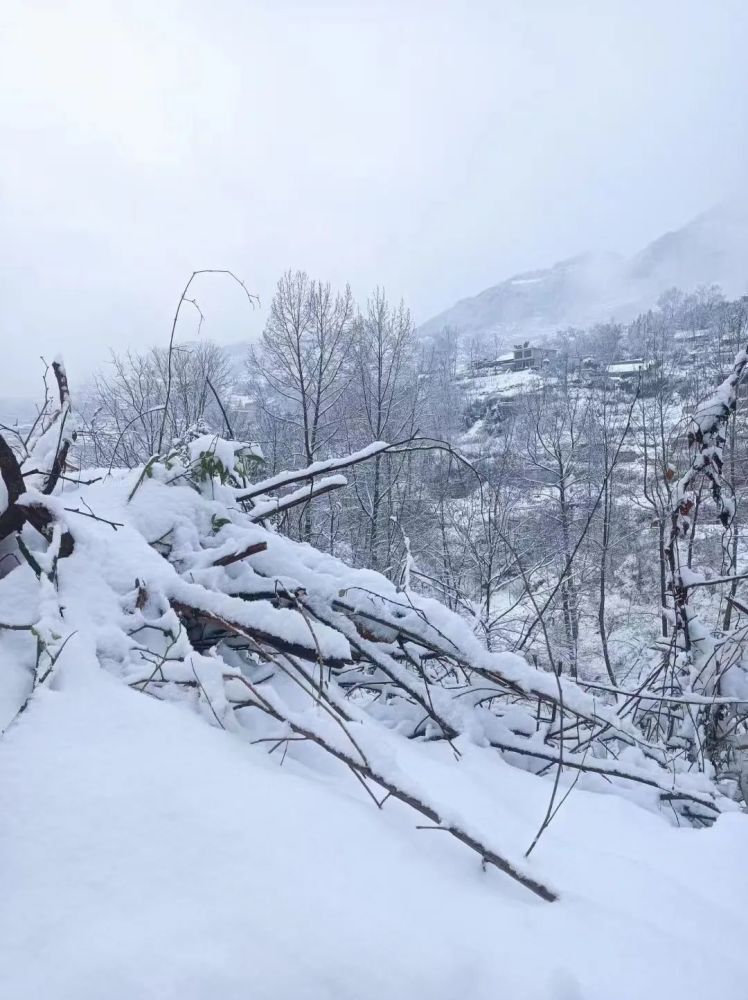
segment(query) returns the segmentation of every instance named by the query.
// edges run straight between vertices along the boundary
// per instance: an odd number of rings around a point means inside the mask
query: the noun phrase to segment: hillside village
[[[605,383],[609,388],[623,389],[627,386],[644,385],[655,376],[662,363],[658,360],[637,357],[611,362],[592,356],[576,357],[561,353],[558,349],[532,345],[526,342],[497,357],[472,361],[458,368],[457,378],[466,382],[470,394],[484,397],[491,392],[506,400],[540,385],[542,381],[563,379],[573,384],[591,387]],[[516,377],[525,373],[525,377]]]
[[[513,401],[553,385],[561,385],[568,389],[604,390],[624,397],[635,391],[646,397],[664,378],[674,389],[693,380],[699,385],[704,371],[718,373],[729,368],[735,352],[735,337],[729,333],[728,306],[718,289],[712,288],[686,295],[674,289],[662,295],[658,309],[647,311],[628,324],[598,324],[588,330],[561,331],[536,342],[510,343],[511,349],[500,349],[496,336],[461,340],[456,332],[452,334],[457,343],[466,344],[455,367],[455,379],[467,399],[466,411],[469,419],[488,413],[510,412]]]

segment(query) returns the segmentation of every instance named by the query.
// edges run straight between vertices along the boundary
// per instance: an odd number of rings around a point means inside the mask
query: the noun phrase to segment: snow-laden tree
[[[459,758],[469,748],[541,774],[551,771],[549,811],[542,828],[553,818],[559,779],[571,774],[591,788],[633,796],[681,821],[704,825],[734,804],[713,780],[713,770],[672,750],[667,741],[645,734],[630,710],[656,701],[696,709],[737,708],[743,695],[691,688],[677,697],[639,690],[621,705],[554,671],[537,670],[513,652],[488,651],[463,617],[415,590],[408,576],[399,586],[371,569],[355,569],[309,545],[286,538],[274,527],[288,512],[346,487],[345,472],[376,457],[431,445],[426,442],[374,443],[358,452],[263,478],[256,447],[192,430],[136,469],[76,469],[73,419],[64,368],[55,363],[61,402],[21,445],[0,438],[2,579],[0,583],[0,651],[27,671],[12,725],[20,725],[39,690],[60,684],[82,659],[91,660],[142,695],[187,702],[213,724],[262,749],[282,749],[312,763],[321,752],[364,787],[378,810],[395,800],[414,811],[428,828],[444,831],[543,900],[553,901],[559,891],[502,846],[500,831],[485,829],[478,817],[463,815],[446,790],[421,786],[398,763],[398,746],[434,743],[454,758],[455,782],[460,780]],[[698,417],[703,456],[713,424]],[[686,502],[690,480],[677,493]],[[681,571],[675,587],[689,586]]]

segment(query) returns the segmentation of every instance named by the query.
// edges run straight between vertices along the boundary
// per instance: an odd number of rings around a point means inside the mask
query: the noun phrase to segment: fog
[[[512,273],[591,248],[629,252],[741,188],[748,154],[748,7],[742,2],[632,2],[360,3],[242,2],[74,3],[4,0],[0,8],[1,395],[33,393],[40,373],[39,355],[64,354],[75,382],[115,350],[166,341],[180,289],[195,268],[232,268],[260,298],[263,307],[251,311],[239,288],[216,277],[201,278],[195,290],[206,318],[201,336],[228,343],[258,335],[277,276],[290,266],[351,287],[361,300],[377,284],[409,304],[418,322]],[[194,316],[184,316],[181,336],[194,336]]]

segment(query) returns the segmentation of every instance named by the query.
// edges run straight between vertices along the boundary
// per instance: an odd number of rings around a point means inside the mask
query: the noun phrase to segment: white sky
[[[410,305],[417,322],[523,268],[542,266],[586,249],[632,250],[742,187],[748,161],[748,5],[744,0],[506,0],[502,2],[251,2],[0,0],[0,395],[29,393],[37,386],[39,354],[64,353],[74,383],[113,348],[166,342],[176,299],[192,269],[232,267],[267,304],[279,273],[293,266],[340,284],[348,279],[361,299],[378,283]],[[207,315],[204,336],[228,342],[257,334],[266,310],[250,312],[236,287],[206,278],[196,291]]]

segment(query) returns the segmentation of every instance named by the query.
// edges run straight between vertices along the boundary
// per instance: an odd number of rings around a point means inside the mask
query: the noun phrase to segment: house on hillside
[[[528,341],[523,344],[514,346],[511,359],[508,364],[512,370],[517,371],[530,369],[535,370],[549,367],[559,354],[557,350],[548,348],[531,346]]]
[[[607,366],[605,373],[610,379],[620,380],[626,382],[634,382],[654,374],[659,366],[659,362],[641,358],[637,358],[624,361],[612,363]]]
[[[493,359],[474,362],[473,367],[474,375],[498,374],[509,371],[539,370],[547,369],[556,361],[558,350],[548,348],[531,346],[528,341],[523,344],[514,346],[512,351]]]

